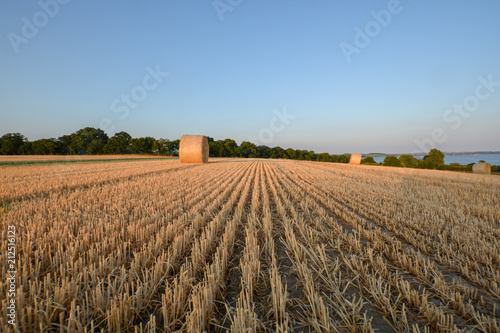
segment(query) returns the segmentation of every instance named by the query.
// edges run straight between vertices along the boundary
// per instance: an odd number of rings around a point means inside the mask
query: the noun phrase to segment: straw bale
[[[472,169],[474,174],[491,174],[491,168],[489,163],[476,163],[478,164],[474,164]]]
[[[179,148],[179,155],[181,163],[207,163],[209,155],[209,146],[207,137],[202,135],[183,135],[180,141]]]
[[[352,164],[359,165],[361,161],[362,157],[362,155],[360,154],[352,153],[350,159],[350,164]]]

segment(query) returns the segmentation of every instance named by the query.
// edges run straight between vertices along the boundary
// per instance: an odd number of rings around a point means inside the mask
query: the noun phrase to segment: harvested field
[[[0,155],[0,162],[4,162],[7,161],[12,162],[35,161],[47,161],[60,160],[64,161],[77,160],[95,160],[110,159],[108,160],[117,159],[153,159],[151,158],[165,159],[165,156],[144,155],[130,154],[113,154],[111,155]]]
[[[5,203],[0,215],[2,240],[7,239],[9,225],[16,229],[16,322],[20,332],[226,332],[461,332],[500,332],[500,177],[372,166],[282,160],[216,159],[206,164],[183,165],[178,160],[122,162],[65,166],[61,176],[56,165],[1,168],[0,202]],[[0,251],[0,307],[7,310],[8,251]],[[0,318],[0,330],[11,332],[12,327],[5,313]]]

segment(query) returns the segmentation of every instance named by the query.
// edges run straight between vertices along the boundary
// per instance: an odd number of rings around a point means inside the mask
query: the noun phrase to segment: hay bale
[[[352,154],[351,155],[350,160],[350,164],[359,165],[361,161],[362,157],[362,156],[363,155],[354,153]]]
[[[489,163],[476,163],[478,164],[474,164],[472,168],[474,174],[491,174],[491,168]]]
[[[179,155],[181,163],[207,163],[209,155],[209,146],[207,137],[202,135],[183,135],[180,141],[179,148]]]

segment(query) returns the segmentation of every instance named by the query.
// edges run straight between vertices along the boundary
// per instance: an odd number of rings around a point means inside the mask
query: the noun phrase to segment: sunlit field
[[[94,163],[11,166],[0,167],[0,219],[2,240],[14,238],[15,250],[11,251],[2,243],[0,281],[0,306],[5,312],[0,318],[0,331],[11,332],[13,327],[8,322],[9,289],[15,285],[15,326],[23,332],[316,332],[500,332],[500,177],[439,171],[285,160],[212,159],[206,164],[182,164],[176,159],[161,159]],[[13,259],[13,269],[6,264]],[[14,270],[15,280],[8,280]]]
[[[7,161],[17,162],[24,161],[41,161],[64,160],[93,160],[116,159],[144,159],[156,158],[163,159],[167,157],[163,156],[148,155],[130,154],[111,154],[109,155],[0,155],[0,162]]]

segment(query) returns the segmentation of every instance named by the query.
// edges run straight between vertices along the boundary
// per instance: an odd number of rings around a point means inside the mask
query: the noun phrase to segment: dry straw
[[[476,163],[478,164],[474,164],[472,169],[474,174],[491,174],[491,168],[489,163]]]
[[[354,153],[352,154],[351,155],[350,160],[350,164],[352,164],[359,165],[361,161],[362,156],[363,155]]]
[[[202,135],[183,135],[180,141],[179,150],[179,155],[181,163],[207,163],[209,155],[209,146],[207,137]]]

